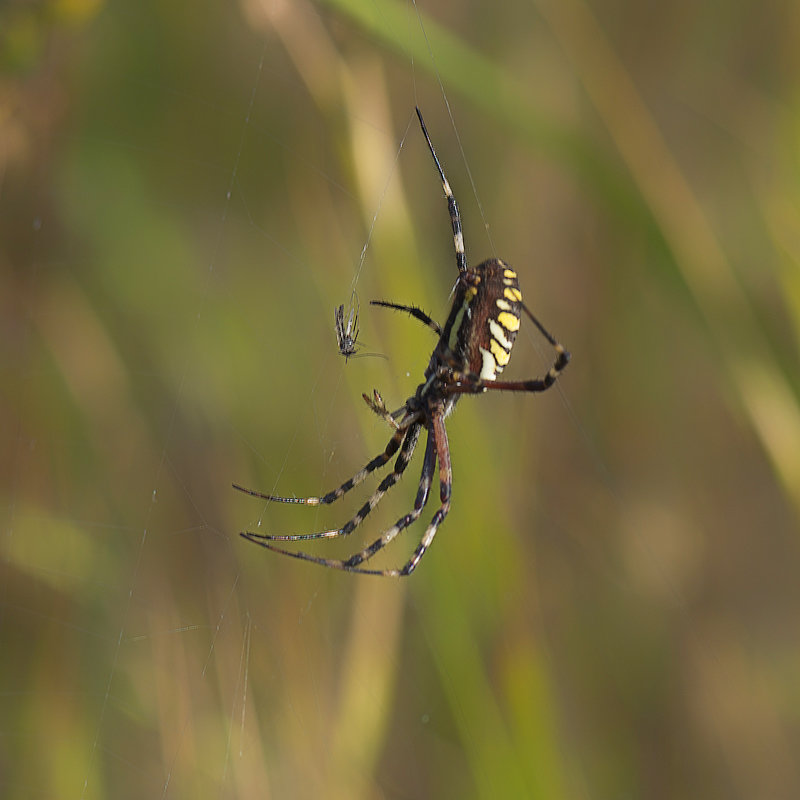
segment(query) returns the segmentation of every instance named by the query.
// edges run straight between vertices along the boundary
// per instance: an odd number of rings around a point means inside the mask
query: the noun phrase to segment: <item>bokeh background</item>
[[[4,798],[746,798],[800,797],[800,416],[798,412],[800,5],[786,2],[673,3],[534,0],[530,3],[260,0],[195,5],[91,0],[5,3],[0,10],[0,790]],[[412,112],[419,103],[461,206],[470,260],[499,255],[517,267],[527,302],[574,354],[559,388],[544,395],[467,398],[448,422],[455,475],[452,511],[420,569],[406,582],[346,575],[275,556],[238,538],[240,529],[296,532],[343,524],[375,483],[329,509],[277,507],[232,491],[231,482],[286,494],[317,494],[338,484],[384,446],[389,430],[359,399],[376,386],[393,408],[414,391],[434,343],[430,331],[402,315],[368,307],[372,297],[418,304],[442,321],[455,273],[446,203]],[[311,543],[314,553],[349,555],[411,507],[420,456],[352,541]],[[335,350],[333,310],[356,285],[364,351],[385,355],[344,361]],[[541,375],[553,355],[530,326],[523,327],[508,376]],[[422,531],[418,526],[380,556],[383,566],[402,564]]]

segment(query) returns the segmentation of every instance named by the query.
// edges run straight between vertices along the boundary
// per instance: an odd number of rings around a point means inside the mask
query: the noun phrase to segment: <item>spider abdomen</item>
[[[448,322],[452,324],[450,331],[451,348],[464,363],[469,372],[479,375],[481,379],[494,381],[509,362],[512,348],[520,325],[520,313],[522,297],[516,272],[507,264],[499,259],[491,259],[468,269],[459,282]]]

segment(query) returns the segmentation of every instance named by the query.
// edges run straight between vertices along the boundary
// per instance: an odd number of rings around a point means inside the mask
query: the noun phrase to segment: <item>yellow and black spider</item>
[[[467,267],[461,222],[457,204],[428,134],[420,110],[416,109],[420,125],[441,179],[451,218],[458,274],[452,306],[443,328],[418,307],[374,300],[371,304],[404,311],[433,329],[439,338],[421,382],[412,396],[397,411],[389,412],[377,390],[371,399],[364,394],[365,403],[396,430],[384,451],[338,488],[321,497],[289,498],[249,490],[234,484],[235,489],[266,500],[315,506],[333,503],[385,464],[399,451],[393,471],[382,480],[376,491],[342,528],[303,534],[277,535],[242,532],[243,537],[275,552],[345,571],[388,576],[405,576],[412,573],[432,542],[451,505],[452,471],[445,419],[463,394],[479,394],[488,390],[542,392],[549,388],[569,362],[570,353],[546,330],[523,303],[516,272],[498,258],[489,259],[474,267]],[[342,561],[277,547],[273,542],[291,542],[347,536],[357,528],[407,469],[423,429],[428,432],[422,470],[413,510],[402,517],[369,546]],[[555,362],[544,377],[510,382],[496,380],[507,364],[520,324],[521,309],[556,351]],[[439,466],[440,504],[409,561],[397,569],[368,569],[362,565],[419,518],[427,502],[437,462]]]

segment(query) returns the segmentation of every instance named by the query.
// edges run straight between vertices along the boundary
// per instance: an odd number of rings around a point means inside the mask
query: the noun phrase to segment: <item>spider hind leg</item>
[[[288,497],[271,494],[249,489],[235,483],[231,484],[233,488],[245,494],[265,500],[290,504],[298,504],[315,506],[331,504],[365,480],[371,473],[385,465],[397,451],[405,438],[411,424],[414,420],[404,420],[404,424],[394,425],[396,431],[385,448],[384,452],[374,458],[353,476],[335,489],[322,496],[296,497]]]
[[[436,463],[436,455],[437,449],[433,434],[429,432],[419,485],[413,510],[399,519],[395,524],[367,547],[346,559],[335,559],[325,558],[301,551],[287,550],[272,544],[269,537],[252,538],[252,535],[242,535],[260,545],[277,553],[301,560],[309,561],[326,567],[349,572],[393,577],[410,574],[420,557],[416,557],[417,550],[412,558],[414,564],[409,570],[407,565],[403,569],[371,570],[360,566],[382,549],[419,518],[427,502]]]
[[[355,530],[378,504],[384,496],[401,478],[412,458],[419,438],[421,423],[416,423],[404,432],[403,444],[392,471],[380,483],[376,490],[368,499],[354,516],[341,528],[302,534],[262,534],[249,531],[239,534],[250,541],[272,549],[266,542],[279,541],[301,541],[324,538],[334,538],[342,536],[347,536]]]

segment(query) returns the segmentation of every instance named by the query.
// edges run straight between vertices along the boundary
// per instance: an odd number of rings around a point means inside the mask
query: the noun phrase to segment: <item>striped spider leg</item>
[[[269,541],[295,541],[346,536],[353,532],[377,505],[388,490],[400,479],[412,457],[418,441],[420,428],[419,422],[409,418],[396,426],[396,430],[382,454],[374,458],[352,477],[335,489],[320,497],[314,496],[300,498],[275,495],[251,490],[233,483],[233,488],[248,495],[275,502],[315,506],[331,504],[364,481],[371,473],[382,467],[400,450],[393,471],[383,479],[376,490],[357,513],[341,528],[302,534],[270,535],[251,532],[241,532],[242,537],[267,547]]]

